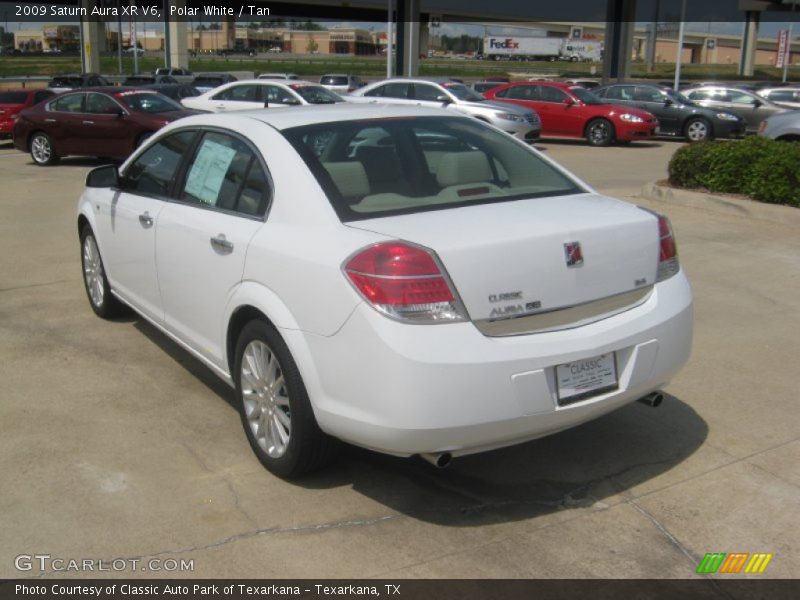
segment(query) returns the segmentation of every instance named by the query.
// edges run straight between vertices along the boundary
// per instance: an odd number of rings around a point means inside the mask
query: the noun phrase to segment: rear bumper
[[[387,453],[404,456],[419,453],[450,452],[454,455],[470,454],[536,438],[586,422],[637,399],[667,383],[689,357],[692,334],[692,293],[683,272],[657,285],[648,301],[622,314],[575,329],[497,339],[484,336],[470,323],[431,326],[405,325],[387,319],[362,303],[339,332],[330,337],[312,336],[295,331],[282,331],[288,343],[307,346],[310,363],[302,367],[318,422],[324,431],[351,443]],[[609,352],[616,352],[619,388],[563,407],[556,403],[555,366]]]

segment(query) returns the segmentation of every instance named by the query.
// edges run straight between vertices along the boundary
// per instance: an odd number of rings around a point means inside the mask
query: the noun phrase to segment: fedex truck
[[[564,40],[560,57],[563,60],[567,60],[575,62],[598,62],[602,61],[603,55],[603,43],[598,41],[590,40],[576,40],[569,39]]]
[[[563,40],[559,38],[533,37],[490,37],[483,38],[483,56],[490,60],[557,60],[561,54]]]

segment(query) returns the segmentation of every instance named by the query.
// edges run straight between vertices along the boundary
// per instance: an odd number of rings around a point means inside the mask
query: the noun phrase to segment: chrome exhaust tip
[[[663,401],[663,393],[660,391],[654,391],[641,398],[638,399],[638,401],[651,407],[656,408],[660,406]]]
[[[443,469],[449,466],[452,461],[452,455],[448,452],[441,453],[425,453],[418,455],[422,458],[439,469]]]

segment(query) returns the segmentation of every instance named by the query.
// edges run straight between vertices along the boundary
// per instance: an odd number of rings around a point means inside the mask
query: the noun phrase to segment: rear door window
[[[79,93],[77,94],[69,94],[58,98],[49,104],[49,110],[60,112],[79,113],[84,112],[84,93]]]
[[[86,112],[96,114],[119,114],[122,110],[119,104],[109,97],[103,94],[97,93],[88,93],[86,100]]]
[[[366,93],[365,96],[373,96],[395,98],[400,98],[404,99],[409,97],[410,85],[409,83],[399,82],[392,82],[378,87]]]
[[[633,100],[635,92],[635,86],[614,86],[606,90],[605,97],[610,100],[631,101]]]
[[[186,172],[186,176],[179,198],[184,202],[236,212],[251,216],[263,215],[266,208],[268,187],[267,178],[262,166],[250,146],[238,138],[218,132],[206,132],[199,143]]]

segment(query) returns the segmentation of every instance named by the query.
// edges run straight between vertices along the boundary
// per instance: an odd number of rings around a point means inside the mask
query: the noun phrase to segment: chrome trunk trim
[[[578,327],[614,316],[631,309],[645,302],[653,292],[653,285],[623,293],[577,305],[529,314],[496,319],[477,320],[473,322],[480,332],[489,337],[499,337],[532,334]]]

